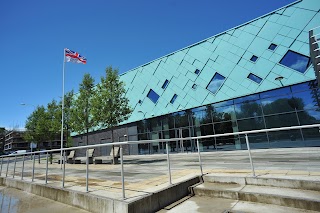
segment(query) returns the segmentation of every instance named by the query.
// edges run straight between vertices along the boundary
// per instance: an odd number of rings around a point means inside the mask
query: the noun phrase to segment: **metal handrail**
[[[66,151],[73,150],[89,148],[95,148],[109,146],[117,146],[135,144],[143,144],[147,143],[164,142],[170,142],[180,140],[192,140],[201,139],[214,138],[227,136],[242,135],[258,133],[269,132],[288,130],[300,129],[313,128],[320,128],[320,124],[313,124],[311,125],[304,125],[298,126],[284,127],[274,128],[255,130],[251,130],[238,132],[228,133],[218,134],[212,135],[198,136],[179,138],[162,139],[146,140],[132,141],[118,142],[101,144],[89,145],[65,148],[61,149]],[[46,150],[30,152],[17,154],[5,155],[0,156],[2,157],[10,157],[27,155],[43,153],[52,152],[57,152],[62,150],[60,149],[53,149],[49,150]],[[166,130],[161,130],[164,131],[168,131]]]
[[[46,153],[46,162],[45,185],[48,181],[48,153],[53,152],[63,151],[63,159],[60,159],[60,163],[63,164],[62,171],[62,188],[64,188],[65,178],[65,169],[66,151],[71,150],[86,149],[86,192],[89,192],[89,164],[88,149],[93,148],[111,146],[120,146],[121,177],[122,187],[122,198],[125,199],[124,171],[123,150],[122,146],[125,145],[136,144],[140,144],[160,142],[166,142],[166,151],[168,168],[168,172],[169,184],[172,184],[171,172],[169,151],[168,147],[168,143],[179,140],[181,141],[190,140],[196,140],[197,147],[199,160],[199,164],[201,175],[203,175],[201,156],[199,141],[201,139],[223,137],[228,136],[243,135],[245,136],[247,148],[251,166],[252,173],[253,177],[256,177],[254,168],[254,164],[252,159],[248,135],[253,134],[267,132],[283,131],[288,130],[300,129],[315,128],[319,128],[320,132],[320,124],[314,124],[310,125],[307,125],[275,128],[255,130],[237,132],[211,135],[190,137],[180,138],[162,139],[148,140],[132,141],[118,142],[103,144],[88,145],[82,146],[59,149],[46,150],[24,153],[9,155],[5,155],[1,156],[0,177],[3,169],[3,158],[10,158],[15,157],[13,174],[13,178],[15,177],[16,165],[16,161],[17,157],[22,156],[23,160],[21,175],[21,180],[23,180],[24,164],[25,160],[25,156]],[[33,157],[32,162],[32,177],[31,181],[34,182],[35,157]],[[9,161],[8,159],[5,175],[6,179],[8,177]]]

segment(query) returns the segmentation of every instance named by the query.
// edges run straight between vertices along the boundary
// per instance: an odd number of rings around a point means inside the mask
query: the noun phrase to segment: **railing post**
[[[64,188],[65,180],[65,157],[66,153],[64,149],[63,154],[63,159],[61,159],[61,163],[63,163],[63,167],[62,182],[62,188]]]
[[[21,180],[23,180],[24,174],[24,167],[25,159],[25,155],[23,155],[22,168],[21,176]]]
[[[170,158],[169,153],[169,149],[168,142],[166,142],[166,146],[167,158],[168,171],[169,179],[169,184],[172,185],[171,171]]]
[[[201,174],[201,176],[203,176],[203,172],[202,163],[201,156],[200,152],[199,139],[197,139],[197,147],[198,151],[199,163]]]
[[[48,151],[46,154],[46,169],[45,180],[45,184],[47,184],[48,172]]]
[[[15,156],[14,166],[13,175],[13,180],[15,176],[16,164],[17,156]]]
[[[35,153],[33,157],[33,161],[32,174],[32,183],[34,181],[34,177],[35,165],[35,157],[36,159]]]
[[[2,175],[2,171],[3,163],[3,157],[1,157],[1,163],[0,176]]]
[[[8,157],[7,162],[6,176],[7,178],[9,165],[10,157]]]
[[[89,174],[89,150],[87,147],[86,152],[86,192],[89,192],[88,186]]]
[[[252,170],[252,173],[253,177],[256,177],[253,163],[251,154],[249,142],[248,136],[249,135],[245,134],[245,137],[248,151],[249,155],[250,162]]]
[[[120,152],[121,168],[121,174],[122,190],[122,198],[125,199],[125,191],[124,174],[123,159],[123,149],[121,144],[120,148]]]

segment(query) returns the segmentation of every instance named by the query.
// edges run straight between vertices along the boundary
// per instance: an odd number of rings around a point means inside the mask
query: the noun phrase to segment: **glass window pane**
[[[206,150],[215,149],[216,145],[215,147],[215,142],[214,138],[208,138],[206,139],[202,139],[198,142],[203,145],[203,149]],[[201,136],[210,135],[214,135],[213,126],[212,124],[208,125],[202,125],[200,128],[201,132]]]
[[[253,62],[256,62],[258,58],[257,56],[253,55],[250,60]]]
[[[296,126],[298,125],[298,121],[297,118],[296,113],[292,113],[288,114],[284,114],[280,115],[268,116],[265,117],[266,127],[269,128],[285,127],[292,126]]]
[[[174,113],[175,124],[175,128],[184,127],[190,126],[189,125],[188,115],[187,112],[183,111],[181,112]]]
[[[251,130],[264,129],[265,127],[264,122],[262,117],[258,117],[251,119],[239,120],[237,121],[238,125],[239,131],[247,131]]]
[[[176,95],[175,93],[170,101],[170,102],[172,105],[175,101],[177,97],[177,93]]]
[[[296,93],[293,94],[294,99],[295,103],[295,107],[299,110],[307,109],[318,108],[319,106],[319,98],[318,91],[316,90],[307,90],[307,91]]]
[[[288,87],[284,87],[277,89],[273,90],[260,93],[260,98],[262,99],[276,96],[285,95],[291,94],[290,88]]]
[[[166,79],[163,85],[162,84],[162,89],[165,89],[167,86],[169,82],[167,79]]]
[[[311,129],[307,128],[309,129],[302,129],[303,137],[304,135],[305,145],[308,146],[320,146],[320,137],[319,128],[309,128]]]
[[[297,71],[303,73],[305,72],[309,65],[309,62],[310,58],[299,53],[294,52],[290,50],[289,50],[283,58],[281,59],[280,64],[281,64]]]
[[[215,74],[208,85],[206,89],[208,89],[210,92],[215,93],[216,93],[223,83],[225,79],[226,78],[218,73],[215,73]]]
[[[308,90],[315,88],[317,88],[317,84],[316,81],[308,81],[310,82],[306,82],[304,83],[291,86],[292,92],[296,92]]]
[[[276,50],[274,49],[278,46],[277,45],[272,43],[272,45],[271,43],[268,49],[274,51],[272,50]]]
[[[156,103],[158,101],[159,97],[159,95],[151,89],[150,88],[149,94],[148,92],[147,96],[152,102]]]
[[[235,120],[236,118],[234,109],[234,105],[230,105],[230,106],[219,107],[213,108],[212,115],[213,121],[216,122],[232,120]]]
[[[298,112],[298,115],[301,126],[302,125],[319,124],[320,122],[320,113],[319,109],[317,110],[308,110],[300,112]]]
[[[229,100],[225,101],[217,103],[212,104],[212,106],[216,107],[227,106],[228,106],[233,104],[233,100]]]
[[[199,75],[200,71],[199,69],[196,69],[194,73],[198,75]]]
[[[263,111],[265,115],[279,113],[286,112],[290,112],[295,110],[295,103],[291,96],[281,96],[279,97],[274,97],[261,100],[262,108],[263,106]]]
[[[255,100],[257,101],[247,101],[239,104],[235,104],[236,117],[239,119],[242,118],[246,118],[260,116],[262,115],[262,111],[261,107],[260,100]]]
[[[248,134],[248,137],[250,148],[257,149],[265,148],[269,148],[269,144],[268,140],[267,135],[266,133],[256,133],[254,134]],[[245,136],[241,136],[241,148],[243,149],[247,149],[246,141]]]
[[[243,97],[238,98],[234,100],[234,102],[235,104],[245,102],[257,100],[259,99],[259,95],[258,94],[255,94],[251,95]]]
[[[159,118],[151,118],[153,119],[149,119],[150,127],[150,131],[158,131],[162,130],[161,121]]]
[[[247,78],[248,78],[253,81],[259,84],[260,84],[262,80],[263,79],[259,77],[251,73],[250,73]]]
[[[304,146],[304,141],[303,143],[302,138],[300,130],[287,130],[285,131],[269,132],[268,134],[270,143],[270,147],[274,148],[283,147],[299,147]]]
[[[210,104],[209,106],[197,108],[193,109],[192,111],[193,125],[196,126],[200,126],[200,124],[204,124],[211,123],[212,121],[211,117],[212,107]]]
[[[216,148],[220,150],[232,150],[236,149],[236,142],[238,138],[238,136],[227,136],[223,137],[217,137],[216,140]],[[237,125],[233,122],[229,121],[229,122],[218,123],[214,124],[215,134],[218,134],[229,133],[233,132],[233,127]]]

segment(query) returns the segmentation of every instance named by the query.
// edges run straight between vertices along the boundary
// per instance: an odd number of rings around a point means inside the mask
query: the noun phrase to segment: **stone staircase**
[[[294,208],[299,211],[300,208],[301,212],[307,210],[320,211],[320,180],[315,180],[287,179],[280,177],[276,177],[272,176],[268,177],[258,177],[232,176],[214,175],[210,174],[203,177],[203,183],[192,187],[191,188],[192,193],[197,197],[224,198],[235,200],[241,202],[247,202],[266,205],[273,205]],[[261,212],[258,209],[257,212]]]

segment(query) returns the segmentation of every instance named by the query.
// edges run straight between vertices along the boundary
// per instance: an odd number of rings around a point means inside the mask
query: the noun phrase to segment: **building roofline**
[[[178,50],[167,54],[161,57],[155,59],[139,66],[129,70],[119,75],[120,76],[124,75],[130,72],[145,66],[152,63],[156,61],[164,58],[181,51],[186,49],[204,42],[212,38],[214,38],[226,33],[229,31],[234,30],[241,27],[246,25],[259,19],[270,15],[278,11],[291,6],[300,2],[304,0],[298,0],[289,4],[277,9],[272,11],[268,13],[253,19],[242,24],[236,26],[232,28],[226,30],[222,32],[200,41],[187,46]]]

